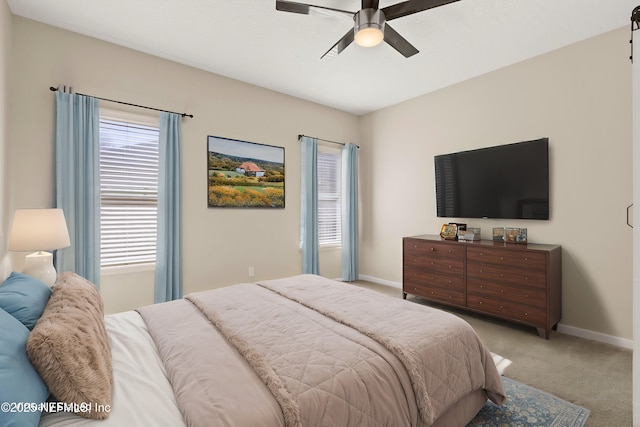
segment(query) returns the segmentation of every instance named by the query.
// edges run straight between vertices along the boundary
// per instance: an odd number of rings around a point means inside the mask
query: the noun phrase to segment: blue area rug
[[[508,400],[501,408],[491,402],[487,402],[475,418],[466,427],[583,427],[589,415],[588,410],[531,387],[508,378],[502,377]]]

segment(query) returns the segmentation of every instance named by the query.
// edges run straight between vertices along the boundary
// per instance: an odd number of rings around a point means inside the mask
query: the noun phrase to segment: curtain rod
[[[80,93],[76,93],[77,95],[88,96],[101,100],[112,102],[140,108],[148,109],[156,111],[164,112],[181,115],[183,117],[187,117],[191,118],[195,117],[191,114],[174,112],[172,111],[160,109],[155,108],[121,101],[104,98],[84,94]],[[59,89],[50,85],[50,91],[58,91]],[[63,90],[64,93],[67,90]]]
[[[298,137],[299,141],[302,137],[306,137],[313,138],[326,142],[339,145],[343,145],[343,146],[347,145],[347,144],[340,142],[333,141],[325,139],[313,137],[311,137],[307,135],[299,134]],[[361,147],[358,145],[355,146],[359,149]]]

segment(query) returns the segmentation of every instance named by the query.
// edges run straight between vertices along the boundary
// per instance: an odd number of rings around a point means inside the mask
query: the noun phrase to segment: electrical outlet
[[[249,277],[254,277],[254,268],[252,265],[250,268],[249,266],[248,273]]]

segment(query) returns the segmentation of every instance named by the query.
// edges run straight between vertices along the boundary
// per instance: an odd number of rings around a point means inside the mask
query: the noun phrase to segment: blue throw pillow
[[[39,405],[47,400],[49,392],[46,386],[29,360],[26,351],[26,342],[29,335],[29,330],[15,318],[4,310],[0,309],[0,358],[0,404],[4,406],[0,411],[0,426],[7,427],[17,427],[38,426],[41,414],[40,410],[32,411],[24,411],[24,403]]]
[[[13,272],[4,282],[0,287],[0,307],[17,319],[31,331],[40,317],[48,301],[51,294],[51,289],[43,282],[30,276],[21,273]]]

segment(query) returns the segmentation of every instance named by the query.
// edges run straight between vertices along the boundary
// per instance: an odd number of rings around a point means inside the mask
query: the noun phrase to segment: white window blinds
[[[100,120],[100,182],[101,204],[101,267],[131,265],[155,262],[157,226],[158,167],[158,127],[120,119],[113,119],[103,116]]]
[[[319,245],[341,245],[341,191],[342,187],[341,182],[341,149],[333,146],[327,146],[319,144],[318,147],[318,223]]]

